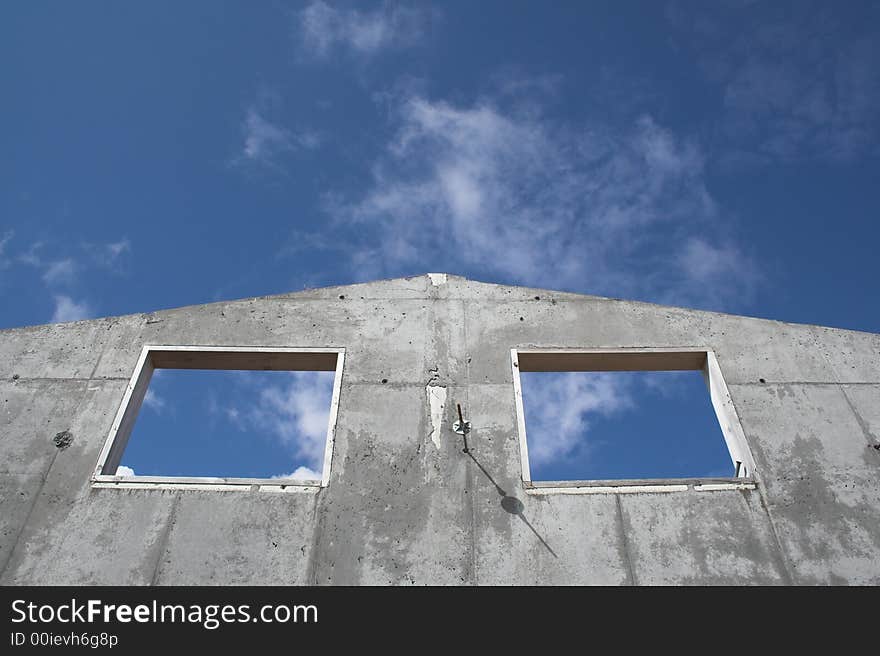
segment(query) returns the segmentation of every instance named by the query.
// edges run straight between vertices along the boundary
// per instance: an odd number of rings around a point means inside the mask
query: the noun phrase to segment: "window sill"
[[[92,479],[92,489],[126,489],[175,490],[263,492],[287,493],[318,492],[321,488],[320,481],[307,481],[291,479],[260,479],[238,478],[198,477],[124,476],[99,475]]]
[[[619,480],[567,481],[524,481],[526,493],[532,495],[577,494],[619,494],[662,493],[696,491],[751,490],[758,488],[756,481],[751,478],[698,478],[694,479],[641,479]]]

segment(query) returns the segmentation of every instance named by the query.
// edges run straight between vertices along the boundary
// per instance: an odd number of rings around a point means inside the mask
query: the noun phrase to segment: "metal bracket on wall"
[[[453,423],[453,431],[458,434],[465,435],[470,432],[471,428],[471,423],[463,419],[462,409],[460,404],[457,404],[458,415],[459,419]]]
[[[460,404],[456,404],[458,413],[458,420],[453,423],[453,431],[458,434],[463,436],[464,444],[463,453],[469,453],[469,449],[467,441],[467,435],[471,429],[471,423],[464,420],[462,410]]]

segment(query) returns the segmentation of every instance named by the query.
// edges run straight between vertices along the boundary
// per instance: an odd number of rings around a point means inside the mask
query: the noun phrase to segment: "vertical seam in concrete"
[[[827,370],[836,384],[840,385],[841,383],[836,370],[831,361],[827,356],[821,346],[821,341],[815,331],[811,331],[811,335],[813,342],[814,350],[818,352],[821,358],[825,363]]]
[[[20,539],[28,525],[35,508],[41,496],[50,473],[61,451],[57,448],[41,477],[40,484],[30,503],[26,516],[17,532],[11,548],[5,560],[0,568],[0,579],[4,576],[9,565],[12,561],[13,557],[19,546]],[[72,417],[79,416],[80,409],[89,391],[89,385],[90,379],[86,383],[83,391],[75,407]],[[63,380],[76,382],[83,379],[68,378]],[[38,433],[36,427],[34,433]]]
[[[181,494],[179,491],[175,494],[169,514],[161,535],[159,541],[156,558],[150,583],[150,587],[157,585],[172,526],[174,522]]]
[[[41,476],[40,484],[32,499],[25,517],[17,532],[11,548],[6,557],[0,570],[0,579],[2,579],[18,548],[20,539],[29,523],[35,507],[42,493],[50,471],[58,455],[57,449],[48,466]]]
[[[844,384],[839,384],[838,387],[853,414],[863,433],[869,446],[874,447],[877,443],[876,439],[872,432],[869,429],[867,424],[858,412],[846,392]]]
[[[785,585],[794,585],[794,579],[785,549],[780,538],[770,510],[770,505],[766,497],[763,484],[759,481],[757,486],[758,496],[760,500],[762,508],[766,514],[775,545],[778,553]]]
[[[107,348],[107,341],[105,341],[102,347],[98,357],[90,373],[89,377],[89,381],[93,380],[96,372],[99,367]],[[112,332],[112,327],[107,332]]]
[[[628,577],[630,585],[634,586],[638,585],[635,574],[632,562],[632,557],[626,532],[626,528],[624,524],[622,506],[619,493],[615,495],[617,514],[617,522],[619,529],[619,533],[623,548],[624,559],[626,564]]]
[[[470,510],[470,554],[471,584],[477,586],[479,582],[477,568],[476,545],[477,526],[476,505],[474,497],[475,491],[472,468],[466,464],[465,473],[465,482]],[[469,396],[470,380],[470,364],[468,360],[470,349],[467,326],[467,301],[462,299],[462,314],[465,354],[465,398],[470,412]]]
[[[763,474],[759,471],[757,475],[756,488],[761,505],[766,515],[775,546],[778,553],[778,557],[782,572],[784,584],[789,585],[794,585],[794,578],[787,554],[778,533],[770,508],[770,504],[766,494],[766,490],[763,481]],[[731,400],[736,408],[738,406],[731,393]],[[749,435],[745,435],[747,442],[750,441]],[[743,425],[744,435],[746,429]]]
[[[323,529],[325,513],[321,511],[321,503],[322,491],[315,495],[315,502],[313,508],[313,512],[312,523],[314,527],[312,533],[312,540],[307,561],[305,585],[318,585],[317,577],[318,555],[320,541],[323,533]]]

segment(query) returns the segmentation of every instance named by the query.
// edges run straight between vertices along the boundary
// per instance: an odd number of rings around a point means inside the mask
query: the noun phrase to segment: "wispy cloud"
[[[0,268],[4,268],[10,264],[5,254],[6,247],[7,243],[11,241],[14,236],[14,230],[7,230],[0,238]]]
[[[267,109],[261,109],[259,103],[248,108],[242,127],[243,140],[241,150],[232,163],[258,165],[280,169],[279,159],[283,154],[298,150],[313,150],[321,145],[321,135],[313,130],[292,131],[266,118]]]
[[[109,257],[113,259],[118,258],[121,254],[130,250],[131,245],[130,241],[126,238],[119,241],[106,244],[106,247]]]
[[[717,304],[743,296],[742,267],[731,266],[722,286],[706,286],[709,271],[698,266],[699,253],[723,252],[730,263],[742,251],[726,234],[728,222],[705,187],[703,153],[695,141],[679,136],[645,115],[623,130],[600,124],[579,125],[544,119],[532,103],[526,112],[486,100],[464,107],[416,96],[405,97],[393,115],[398,129],[373,168],[373,184],[359,197],[328,195],[327,209],[336,219],[338,247],[346,252],[361,279],[434,269],[478,273],[507,281],[617,295],[668,299],[683,304]]]
[[[396,2],[387,2],[380,8],[374,11],[360,11],[352,9],[337,9],[320,0],[312,3],[298,14],[298,26],[303,46],[310,52],[318,56],[325,56],[335,48],[352,51],[360,55],[373,55],[385,49],[408,46],[418,42],[432,19],[432,11],[405,7]]]
[[[284,479],[305,480],[320,481],[322,478],[322,473],[304,466],[300,466],[290,473],[273,476],[270,478],[277,479]]]
[[[136,475],[134,470],[127,466],[121,465],[116,468],[115,476],[134,476]]]
[[[736,292],[746,299],[751,299],[764,276],[755,260],[730,239],[722,240],[712,243],[701,237],[688,237],[678,255],[677,265],[680,271],[680,285],[677,289],[658,294],[658,302],[674,302],[678,292],[686,297],[697,298],[708,293],[718,293],[727,296],[728,285],[732,284]]]
[[[38,267],[42,266],[42,260],[40,253],[44,246],[44,242],[39,241],[32,244],[26,251],[20,253],[15,257],[18,261],[28,265]]]
[[[241,412],[237,408],[233,407],[228,407],[223,409],[226,418],[237,426],[241,427],[242,423],[242,419]],[[219,407],[215,405],[215,409],[216,407],[219,411]]]
[[[48,263],[42,277],[44,282],[49,286],[64,285],[69,285],[73,283],[77,272],[77,266],[73,259],[69,258],[64,259]]]
[[[144,405],[159,414],[163,412],[166,406],[166,400],[160,396],[151,388],[147,390],[147,391],[143,401]]]
[[[703,3],[672,2],[668,15],[678,40],[693,52],[708,80],[718,88],[724,105],[716,137],[723,162],[772,162],[808,159],[831,160],[850,160],[864,153],[878,153],[880,130],[876,109],[880,102],[880,31],[870,15],[864,21],[844,19],[822,4],[795,3],[785,10],[774,4],[765,7],[721,6],[708,10]],[[736,33],[728,34],[729,25],[738,25]]]
[[[99,267],[118,271],[126,254],[130,253],[132,249],[131,241],[126,237],[114,242],[100,243],[85,243],[83,246],[91,260],[93,264]]]
[[[637,373],[637,385],[641,385],[644,391],[656,396],[666,399],[681,397],[687,393],[687,384],[693,377],[702,377],[702,373],[698,371],[646,371]]]
[[[50,322],[59,322],[79,320],[96,316],[92,302],[86,298],[74,299],[73,295],[82,284],[82,279],[92,272],[108,269],[118,273],[125,254],[131,250],[131,242],[126,238],[114,242],[100,243],[81,242],[75,245],[65,245],[63,249],[64,255],[57,258],[57,252],[63,250],[59,244],[43,241],[32,242],[26,250],[8,256],[6,260],[24,264],[36,270],[53,302],[53,312]],[[9,233],[0,244],[0,266],[4,262],[3,249],[13,234]]]
[[[244,143],[242,153],[245,158],[252,161],[264,161],[272,158],[279,152],[292,149],[292,137],[290,132],[271,123],[267,120],[254,108],[249,108],[243,128],[244,136]]]
[[[322,470],[325,449],[334,374],[330,372],[303,371],[288,373],[283,384],[270,384],[254,388],[256,399],[252,407],[214,407],[214,413],[221,412],[241,430],[256,428],[269,434],[291,450],[293,465],[297,465],[293,472],[279,477],[308,479],[321,478],[321,474],[311,475]],[[243,379],[246,385],[254,385]]]
[[[629,385],[619,376],[595,374],[571,373],[530,373],[521,375],[528,439],[529,461],[539,467],[559,460],[577,451],[583,456],[589,457],[590,442],[589,438],[590,416],[608,416],[633,406],[632,393]]]
[[[54,298],[55,307],[50,322],[54,323],[75,321],[90,318],[94,315],[91,307],[87,301],[76,301],[70,297],[65,295],[56,295]]]

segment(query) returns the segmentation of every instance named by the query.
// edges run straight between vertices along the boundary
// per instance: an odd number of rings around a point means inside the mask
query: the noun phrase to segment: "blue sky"
[[[0,328],[111,315],[442,270],[492,282],[530,285],[880,332],[877,181],[880,177],[880,5],[876,2],[489,2],[287,3],[283,2],[7,3],[0,11]]]
[[[236,371],[157,369],[154,374],[121,462],[126,469],[119,473],[130,475],[177,476],[193,477],[288,478],[321,481],[334,376],[332,372]]]
[[[712,477],[733,477],[735,470],[715,415],[701,371],[665,372],[617,372],[521,373],[521,377],[531,477],[535,481],[594,480]]]

